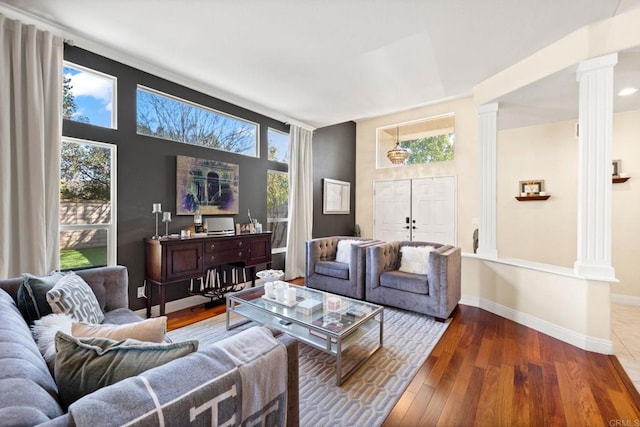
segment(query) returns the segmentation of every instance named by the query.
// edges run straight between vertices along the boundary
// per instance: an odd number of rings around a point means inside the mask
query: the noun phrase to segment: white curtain
[[[290,141],[288,222],[287,245],[285,264],[285,279],[291,279],[305,276],[305,242],[312,238],[313,204],[313,181],[312,158],[312,131],[291,124],[290,133]]]
[[[15,20],[11,20],[0,14],[0,278],[14,277],[25,272],[45,274],[59,267],[59,244],[58,227],[59,217],[59,164],[61,137],[62,81],[63,39]]]

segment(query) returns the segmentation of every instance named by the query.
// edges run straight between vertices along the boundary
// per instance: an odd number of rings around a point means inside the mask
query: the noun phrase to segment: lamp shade
[[[399,142],[397,142],[394,148],[386,153],[388,158],[393,164],[400,164],[404,163],[407,158],[409,154],[407,150],[401,147]]]

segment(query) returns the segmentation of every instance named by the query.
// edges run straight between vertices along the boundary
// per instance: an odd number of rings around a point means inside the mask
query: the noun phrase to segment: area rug
[[[341,387],[336,386],[335,365],[335,357],[301,343],[299,349],[300,387],[300,426],[378,426],[382,424],[434,347],[449,324],[437,322],[432,317],[385,307],[384,316],[384,346],[344,382]],[[240,329],[225,331],[225,315],[221,315],[169,332],[169,337],[175,341],[190,339],[198,339],[201,347],[232,334],[238,333]],[[242,327],[242,329],[255,325],[251,323]]]

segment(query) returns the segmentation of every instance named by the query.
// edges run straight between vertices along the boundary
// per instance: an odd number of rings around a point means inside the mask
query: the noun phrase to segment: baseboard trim
[[[626,305],[635,306],[640,306],[640,297],[622,294],[618,294],[612,293],[611,296],[611,301],[615,303]]]
[[[191,296],[177,300],[168,302],[165,305],[165,312],[168,313],[178,311],[184,309],[193,307],[210,301],[210,298],[205,297],[196,295],[195,296]],[[152,306],[151,315],[154,316],[159,316],[159,305]],[[134,311],[134,312],[142,317],[146,317],[146,308]]]
[[[518,323],[585,350],[609,355],[614,354],[614,347],[612,341],[587,336],[557,325],[547,321],[496,303],[492,301],[475,297],[462,297],[460,303],[466,305],[477,307],[485,310]]]

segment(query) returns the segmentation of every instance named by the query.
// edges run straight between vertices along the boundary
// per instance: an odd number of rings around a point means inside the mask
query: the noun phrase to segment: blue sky
[[[72,93],[77,107],[73,119],[78,120],[80,116],[88,117],[90,124],[110,128],[116,126],[112,119],[113,95],[115,88],[115,79],[98,73],[87,70],[81,67],[77,67],[70,63],[65,63],[62,74],[71,79]],[[268,146],[276,146],[277,161],[287,163],[289,159],[289,135],[269,128],[268,133]],[[229,118],[223,122],[223,126],[231,126],[232,132],[238,124],[236,119]],[[251,147],[246,154],[252,155],[251,151],[255,152],[255,147]],[[173,102],[179,102],[173,98],[165,97]],[[163,96],[156,93],[148,92],[154,96]]]
[[[288,164],[289,135],[272,129],[268,129],[268,143],[269,147],[275,146],[276,150],[277,160]]]
[[[71,77],[72,92],[77,106],[77,110],[74,116],[83,116],[88,117],[90,124],[106,127],[112,127],[112,118],[113,92],[115,80],[91,72],[65,65],[63,69],[63,74],[67,77]]]

